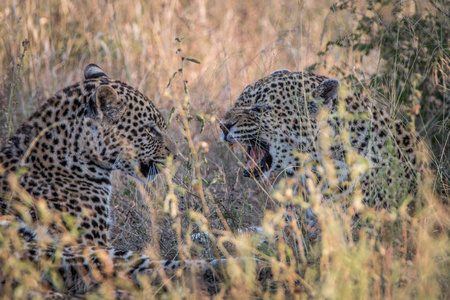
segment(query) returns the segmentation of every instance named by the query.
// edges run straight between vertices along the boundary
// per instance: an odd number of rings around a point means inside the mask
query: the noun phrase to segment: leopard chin
[[[146,178],[152,177],[156,176],[160,172],[155,161],[152,160],[147,163],[146,164],[142,163],[139,164],[139,170],[143,177]]]

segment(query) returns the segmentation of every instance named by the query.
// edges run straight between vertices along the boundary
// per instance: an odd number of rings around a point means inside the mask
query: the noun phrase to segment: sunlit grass
[[[36,108],[59,89],[82,79],[84,67],[89,63],[99,64],[110,77],[125,81],[148,96],[168,119],[174,109],[169,130],[183,157],[169,164],[164,177],[145,187],[139,183],[128,184],[129,178],[115,173],[113,205],[115,209],[114,247],[142,251],[154,259],[200,259],[245,257],[250,259],[241,264],[231,261],[216,298],[279,297],[346,299],[425,299],[448,298],[450,289],[449,240],[448,182],[446,177],[449,170],[448,99],[429,99],[430,107],[438,107],[428,114],[429,119],[416,121],[416,126],[429,141],[437,140],[437,136],[426,136],[429,123],[441,128],[442,151],[434,153],[439,173],[424,174],[419,182],[418,191],[412,200],[421,204],[412,215],[401,208],[389,212],[363,207],[357,189],[344,205],[323,205],[321,189],[310,182],[308,188],[314,192],[309,201],[293,191],[300,183],[296,178],[283,180],[273,189],[242,177],[237,167],[242,153],[234,153],[221,142],[218,121],[232,105],[246,85],[278,69],[303,70],[320,61],[314,72],[326,75],[334,74],[332,67],[337,65],[348,74],[358,74],[364,83],[369,79],[365,75],[382,72],[377,47],[366,56],[351,48],[334,48],[324,58],[316,55],[325,48],[328,41],[346,37],[357,22],[344,12],[333,12],[328,1],[128,1],[20,1],[6,0],[0,6],[0,138],[7,139]],[[46,270],[57,286],[62,284],[54,270],[59,259],[34,265],[22,259],[20,240],[14,230],[0,230],[0,260],[6,281],[0,288],[2,298],[26,298],[33,290],[37,298],[46,290],[40,275]],[[142,290],[137,290],[126,280],[108,279],[90,295],[94,298],[110,297],[114,286],[129,290],[141,299],[163,294],[175,298],[195,298],[206,295],[204,283],[187,273],[179,271],[171,278],[160,272],[164,283],[141,279]],[[287,203],[315,211],[320,225],[320,240],[314,243],[305,238],[306,226],[294,218],[285,220]],[[441,49],[441,62],[430,69],[439,85],[449,95],[448,67],[450,63],[447,49]],[[405,14],[434,12],[428,1],[405,3]],[[257,258],[270,266],[272,278],[264,288],[258,281]],[[367,167],[355,152],[348,159],[355,179]],[[393,114],[403,109],[410,115],[418,106],[401,107],[393,84],[391,100]],[[262,226],[264,236],[245,231],[253,226]],[[433,31],[430,35],[446,39],[450,33]],[[181,57],[194,58],[201,63],[181,62]],[[361,215],[357,226],[354,221],[354,211]],[[389,20],[390,11],[381,11],[381,15]],[[431,152],[421,154],[428,161]]]

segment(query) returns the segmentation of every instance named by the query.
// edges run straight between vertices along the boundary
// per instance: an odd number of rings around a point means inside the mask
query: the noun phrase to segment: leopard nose
[[[220,128],[225,135],[227,135],[232,127],[237,123],[234,123],[228,122],[224,123],[220,122],[219,127],[220,125]]]
[[[226,123],[220,122],[219,125],[222,132],[222,139],[225,141],[227,141],[228,135],[230,131],[230,129],[237,123],[224,122]]]

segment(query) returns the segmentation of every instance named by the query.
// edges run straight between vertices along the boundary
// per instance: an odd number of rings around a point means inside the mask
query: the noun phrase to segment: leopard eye
[[[267,105],[263,105],[257,104],[250,108],[250,111],[253,111],[258,113],[262,113],[269,108],[268,107]]]
[[[147,133],[151,135],[162,136],[161,132],[159,130],[156,125],[152,123],[152,124],[147,125],[145,129]]]

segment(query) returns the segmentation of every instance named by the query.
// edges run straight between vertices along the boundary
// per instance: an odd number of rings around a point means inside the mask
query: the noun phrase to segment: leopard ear
[[[88,116],[101,121],[106,117],[107,120],[114,120],[123,112],[124,108],[119,98],[117,93],[111,86],[105,85],[100,85],[90,99],[89,102],[89,109]]]
[[[269,74],[269,76],[277,75],[280,74],[285,73],[289,73],[291,72],[287,69],[281,69],[277,70]]]
[[[326,101],[329,99],[336,97],[338,93],[340,84],[338,80],[334,79],[327,79],[322,82],[311,92],[314,99],[318,99],[321,98],[325,100]]]
[[[105,73],[100,67],[95,64],[90,64],[86,66],[84,72],[85,79],[104,78],[108,78],[108,77]]]
[[[313,99],[318,100],[322,99],[323,100],[322,105],[326,105],[330,107],[330,109],[335,105],[338,97],[339,90],[340,84],[338,80],[334,79],[327,79],[323,81],[311,92],[311,94]]]

